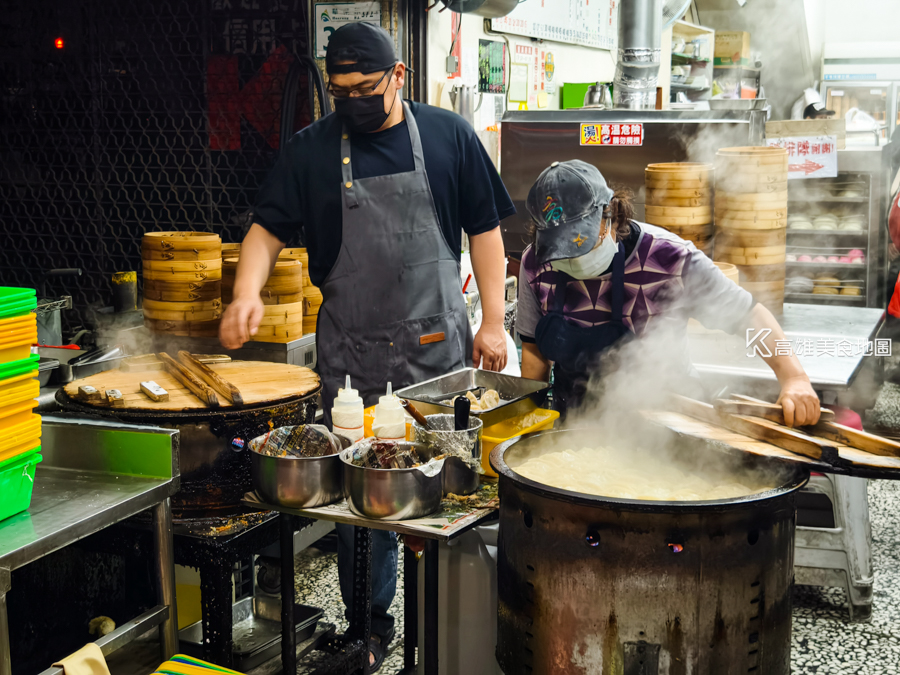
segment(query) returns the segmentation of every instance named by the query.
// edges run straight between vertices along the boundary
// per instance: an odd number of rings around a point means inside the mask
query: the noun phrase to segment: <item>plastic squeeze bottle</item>
[[[400,399],[392,394],[391,382],[387,382],[386,395],[379,398],[379,403],[375,406],[372,430],[377,438],[385,440],[404,441],[406,436],[405,412],[400,403]]]
[[[355,442],[363,438],[364,434],[364,407],[363,402],[357,390],[351,388],[351,380],[348,373],[345,382],[345,387],[339,390],[332,409],[332,417],[333,431]]]

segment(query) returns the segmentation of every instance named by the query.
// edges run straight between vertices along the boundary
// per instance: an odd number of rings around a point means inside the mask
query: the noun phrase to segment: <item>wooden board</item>
[[[832,465],[839,466],[842,462],[838,452],[831,442],[811,437],[799,431],[775,424],[762,418],[718,413],[711,405],[681,396],[672,396],[671,405],[679,412],[712,424],[755,439],[766,442],[796,454]]]
[[[111,370],[72,382],[64,387],[65,393],[74,399],[79,386],[88,384],[99,390],[118,389],[123,393],[125,410],[169,411],[207,409],[207,407],[167,372],[157,371],[149,378],[145,372],[124,372],[120,370]],[[251,406],[272,403],[309,394],[319,386],[319,377],[310,369],[293,365],[248,361],[233,361],[229,363],[211,364],[210,368],[239,389],[245,405]],[[140,390],[140,382],[151,379],[169,392],[169,401],[151,402]],[[220,411],[232,407],[228,401],[220,398]]]
[[[767,442],[753,439],[741,434],[681,413],[666,411],[642,411],[642,415],[650,421],[661,425],[677,433],[707,441],[719,442],[736,449],[760,456],[805,465],[809,470],[844,475],[855,475],[864,477],[890,479],[900,479],[900,458],[895,457],[879,456],[832,441],[829,442],[837,449],[841,462],[841,466],[835,466],[796,454]]]

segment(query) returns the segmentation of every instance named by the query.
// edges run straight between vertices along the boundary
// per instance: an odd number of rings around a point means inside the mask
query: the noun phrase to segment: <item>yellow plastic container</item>
[[[2,431],[0,431],[0,459],[12,449],[17,448],[24,444],[32,443],[32,445],[38,445],[41,437],[41,416],[30,412],[22,417],[22,421],[16,424],[3,425],[3,424],[4,420],[0,420],[0,425],[2,425]],[[10,453],[10,456],[15,453]]]
[[[0,408],[39,397],[40,392],[40,383],[35,378],[38,374],[36,371],[26,377],[12,378],[0,381]]]
[[[499,444],[518,436],[552,428],[559,416],[559,412],[547,409],[535,408],[534,410],[526,414],[511,418],[484,429],[482,440],[482,465],[486,475],[496,477],[497,473],[491,468],[489,456],[492,450]]]
[[[21,424],[28,422],[33,415],[32,411],[38,404],[37,400],[28,400],[20,403],[0,408],[0,437],[7,437],[11,429]]]
[[[7,450],[0,450],[0,463],[17,456],[22,455],[35,449],[41,446],[39,435],[38,437],[18,445]]]

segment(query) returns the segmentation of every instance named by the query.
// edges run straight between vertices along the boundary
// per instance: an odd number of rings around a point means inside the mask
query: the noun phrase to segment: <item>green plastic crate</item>
[[[0,319],[8,318],[26,314],[34,310],[37,304],[36,299],[36,292],[34,289],[10,287],[0,287]]]
[[[0,521],[10,517],[28,509],[31,503],[36,465],[43,460],[40,454],[41,446],[39,446],[32,451],[0,462]]]
[[[24,374],[39,368],[39,362],[40,356],[37,354],[32,354],[29,358],[13,361],[6,363],[0,364],[0,384],[3,380]]]

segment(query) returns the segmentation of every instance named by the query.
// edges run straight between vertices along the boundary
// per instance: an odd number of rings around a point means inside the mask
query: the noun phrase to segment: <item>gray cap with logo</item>
[[[598,168],[579,159],[554,163],[542,172],[529,191],[526,207],[537,228],[535,247],[536,262],[541,265],[556,260],[579,257],[591,251],[599,237],[603,211],[614,195]]]

